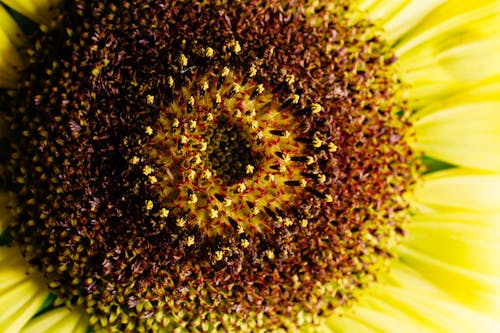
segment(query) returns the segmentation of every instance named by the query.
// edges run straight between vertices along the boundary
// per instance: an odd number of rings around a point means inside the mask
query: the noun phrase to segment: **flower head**
[[[82,307],[87,313],[89,326],[108,331],[252,331],[289,330],[321,322],[319,318],[348,310],[364,293],[385,276],[395,256],[395,247],[406,233],[412,192],[421,173],[420,156],[411,149],[424,126],[412,127],[412,110],[395,64],[397,57],[381,30],[345,0],[326,4],[281,1],[205,2],[186,1],[66,2],[57,9],[47,28],[30,35],[28,46],[19,50],[26,61],[16,86],[1,95],[9,136],[8,159],[1,169],[6,190],[14,194],[13,219],[6,230],[11,243],[19,247],[25,259],[43,275],[51,292],[69,307]]]

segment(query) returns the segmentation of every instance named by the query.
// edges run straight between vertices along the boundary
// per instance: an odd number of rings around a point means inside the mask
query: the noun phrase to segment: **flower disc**
[[[76,1],[66,4],[48,32],[32,34],[32,46],[24,51],[29,63],[18,89],[4,95],[11,135],[10,159],[5,167],[5,184],[17,195],[16,222],[8,230],[26,258],[44,273],[53,292],[69,303],[85,307],[95,328],[123,332],[159,331],[165,328],[189,331],[253,331],[290,330],[315,321],[322,314],[349,305],[385,266],[408,217],[407,192],[415,182],[417,162],[407,143],[412,134],[406,105],[392,64],[396,58],[371,23],[348,7],[348,1],[335,1],[328,6],[272,1],[205,2],[189,1]]]

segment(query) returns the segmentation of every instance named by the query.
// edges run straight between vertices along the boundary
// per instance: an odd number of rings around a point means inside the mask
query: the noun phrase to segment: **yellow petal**
[[[18,70],[22,68],[23,64],[22,60],[17,50],[17,48],[9,36],[9,32],[4,29],[6,29],[3,24],[0,24],[0,84],[4,81],[7,81],[7,85],[3,84],[0,87],[4,87],[9,86],[9,83],[17,81],[18,74]]]
[[[454,266],[461,267],[481,274],[500,279],[500,256],[492,255],[500,252],[500,245],[498,241],[500,238],[500,224],[494,226],[478,222],[474,222],[484,217],[480,213],[476,218],[469,221],[459,221],[454,219],[447,214],[417,214],[413,219],[412,224],[407,229],[409,234],[404,242],[405,246],[436,259]]]
[[[421,118],[415,122],[416,134],[417,134],[416,147],[427,155],[456,165],[487,170],[500,171],[500,82],[486,84],[482,87],[463,94],[455,95],[448,99],[430,105],[416,115]]]
[[[357,319],[354,314],[354,318],[352,318],[353,314],[348,316],[341,316],[343,317],[332,316],[326,321],[325,325],[329,330],[329,332],[342,333],[349,333],[354,332],[365,333],[369,333],[380,332],[380,330],[376,330],[368,325],[361,318]],[[324,330],[323,332],[328,332]]]
[[[500,1],[496,0],[485,0],[478,2],[455,0],[440,1],[442,5],[429,12],[429,14],[409,31],[397,45],[398,54],[403,55],[422,44],[432,42],[435,40],[443,39],[443,36],[449,35],[453,35],[461,31],[487,31],[489,27],[498,25],[496,18],[500,10]]]
[[[0,331],[4,333],[17,333],[30,320],[40,307],[49,294],[40,277],[36,274],[30,275],[27,274],[27,267],[17,248],[0,247],[0,307],[2,310],[0,313]]]
[[[369,289],[351,311],[346,311],[344,317],[332,316],[325,322],[332,332],[381,332],[385,333],[414,332],[475,332],[479,326],[482,332],[499,332],[500,322],[495,316],[490,316],[474,310],[460,304],[452,297],[421,275],[420,268],[395,259],[391,264],[391,273],[387,276],[382,276],[379,282]]]
[[[400,257],[400,260],[415,268],[421,275],[455,299],[455,301],[479,312],[492,315],[498,314],[500,310],[500,304],[498,291],[500,287],[500,279],[469,270],[459,266],[455,266],[439,260],[402,245],[398,247],[397,252]],[[448,249],[449,252],[454,249]]]
[[[61,3],[61,0],[2,0],[3,3],[27,17],[36,22],[40,24],[49,24],[51,17],[50,11]]]
[[[500,174],[489,172],[475,170],[461,169],[451,169],[430,174],[425,177],[425,181],[419,186],[415,192],[415,197],[418,203],[432,209],[462,210],[466,210],[488,212],[500,212]]]
[[[497,55],[500,51],[500,6],[498,0],[488,0],[479,4],[474,2],[467,5],[451,0],[423,20],[424,29],[418,26],[404,38],[397,47],[396,52],[400,56],[399,65],[404,71],[402,75],[404,80],[412,85],[412,95],[415,99],[414,104],[418,107],[424,105],[429,101],[436,100],[455,92],[461,91],[480,81],[500,75],[500,59]],[[427,23],[434,22],[434,26]]]
[[[446,0],[411,0],[397,12],[393,16],[388,19],[384,25],[384,27],[387,33],[387,39],[390,41],[398,41],[405,38],[404,34],[412,28],[412,27],[420,25],[420,22],[431,12],[442,3]]]
[[[21,333],[86,333],[88,326],[88,320],[86,314],[82,311],[78,309],[72,310],[63,307],[51,310],[31,320],[21,331]]]
[[[362,0],[357,3],[359,8],[367,11],[370,18],[379,22],[383,27],[386,32],[386,38],[391,42],[401,39],[404,34],[414,26],[418,24],[426,15],[441,4],[445,0],[396,0]]]
[[[22,45],[23,41],[24,41],[23,37],[23,33],[18,25],[12,17],[3,6],[0,6],[0,30],[4,31],[10,40],[14,45],[18,46]]]
[[[401,260],[414,268],[419,274],[450,295],[454,300],[466,305],[480,312],[494,316],[500,313],[500,259],[496,254],[500,253],[500,213],[491,213],[468,211],[455,211],[450,213],[446,210],[438,210],[432,213],[416,214],[413,218],[413,223],[408,226],[409,235],[398,250]]]

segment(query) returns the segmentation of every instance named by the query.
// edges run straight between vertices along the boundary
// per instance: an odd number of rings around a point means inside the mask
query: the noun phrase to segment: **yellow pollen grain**
[[[252,210],[252,214],[255,216],[259,214],[260,213],[260,209],[259,208],[255,206]]]
[[[251,122],[251,127],[254,131],[255,130],[259,128],[259,124],[257,120],[255,120]]]
[[[168,86],[171,88],[174,86],[174,81],[172,77],[173,76],[168,76],[167,81]]]
[[[237,189],[236,189],[238,193],[243,193],[246,189],[247,188],[244,182],[242,182],[237,185]]]
[[[250,112],[248,117],[249,119],[254,118],[256,118],[257,113],[255,108],[252,108]]]
[[[241,86],[237,83],[235,83],[232,90],[233,90],[234,93],[237,93],[241,90]]]
[[[234,44],[233,48],[233,52],[236,54],[240,53],[242,49],[241,48],[239,41],[235,41]]]
[[[195,159],[194,160],[194,164],[197,165],[201,164],[202,163],[202,159],[201,159],[200,155],[196,155]]]
[[[236,119],[240,119],[242,117],[242,113],[241,110],[237,109],[234,114],[234,116]]]
[[[224,206],[226,207],[230,207],[232,204],[233,203],[231,199],[227,198],[226,198],[223,203]]]
[[[189,247],[195,244],[195,237],[193,236],[189,236],[186,242],[186,245]]]
[[[179,216],[176,220],[176,224],[178,227],[182,227],[185,226],[186,222],[186,220],[184,218],[180,217]]]
[[[196,173],[195,171],[191,169],[191,171],[190,169],[187,173],[187,179],[191,181],[193,181],[196,177]]]
[[[175,118],[172,123],[172,127],[174,128],[178,128],[180,124],[179,120],[176,118]]]
[[[155,97],[153,95],[149,95],[149,93],[146,97],[146,100],[148,105],[152,105],[154,103]]]
[[[338,149],[337,145],[336,145],[333,143],[329,143],[328,146],[328,150],[333,153],[334,151],[335,153]]]
[[[300,222],[301,227],[303,227],[303,228],[307,227],[308,223],[308,220],[306,219],[302,219]]]
[[[147,176],[151,174],[151,172],[152,174],[154,170],[148,165],[146,165],[143,169],[143,174]]]
[[[301,185],[301,187],[306,187],[307,186],[307,182],[306,179],[302,178],[300,181]]]
[[[248,164],[245,169],[246,173],[249,174],[253,174],[254,170],[254,166],[253,166],[249,164]]]
[[[325,201],[329,203],[333,202],[333,197],[329,194],[328,193],[325,197]]]
[[[311,110],[313,114],[317,114],[321,112],[323,109],[323,108],[320,104],[316,103],[313,103],[311,106]]]
[[[148,210],[148,211],[153,209],[154,205],[152,201],[151,200],[147,200],[146,203],[146,210]]]
[[[270,181],[268,182],[273,182],[275,181],[275,177],[272,173],[268,173],[266,176],[266,180]]]
[[[197,124],[196,120],[191,120],[189,123],[189,128],[192,132],[193,131],[196,129],[197,125]]]
[[[219,212],[215,209],[211,208],[209,211],[209,217],[212,219],[214,219],[218,217],[219,216]]]
[[[92,70],[92,74],[95,76],[98,76],[100,74],[101,70],[101,68],[99,67],[97,67]]]
[[[145,130],[146,134],[151,135],[153,134],[153,130],[151,126],[147,126]]]
[[[184,135],[182,135],[181,134],[180,139],[181,144],[185,144],[188,143],[189,140],[187,139],[189,138]]]
[[[326,181],[326,175],[322,174],[321,173],[318,177],[318,182],[323,183]]]
[[[208,81],[204,81],[202,84],[201,90],[202,89],[204,91],[208,90],[209,86],[209,85]]]
[[[281,174],[287,173],[286,172],[287,169],[285,164],[280,164],[279,169]]]
[[[293,75],[286,75],[285,80],[285,81],[290,87],[295,81],[295,76]]]
[[[313,146],[313,147],[318,148],[320,148],[323,144],[324,143],[320,138],[316,137],[314,137],[312,142]]]
[[[275,257],[275,255],[273,251],[271,250],[266,250],[265,253],[268,258],[268,259],[273,260]]]
[[[200,146],[200,151],[202,152],[206,151],[207,147],[207,142],[205,141],[201,141]]]
[[[208,170],[204,170],[202,174],[202,178],[207,180],[211,178],[212,177],[212,173],[211,171],[207,169]]]
[[[210,47],[207,47],[205,51],[205,57],[209,58],[213,57],[214,53],[214,49]]]
[[[261,94],[263,93],[265,89],[263,85],[264,84],[258,84],[255,91],[256,91],[257,94]]]
[[[257,138],[258,140],[262,140],[264,136],[264,133],[261,129],[257,134]]]
[[[160,217],[165,218],[167,218],[169,214],[170,211],[168,209],[164,208],[163,207],[160,211]]]
[[[179,57],[179,63],[182,67],[186,67],[188,63],[188,58],[183,54],[182,53]]]
[[[198,201],[198,196],[197,198],[196,194],[192,193],[189,196],[188,203],[191,205],[195,205]]]
[[[250,242],[246,239],[241,239],[241,245],[243,248],[247,248],[249,246]]]
[[[221,96],[218,92],[215,97],[215,102],[216,104],[220,104],[222,100]]]
[[[149,176],[149,182],[152,184],[156,184],[158,181],[158,179],[154,176]]]
[[[215,252],[215,258],[218,262],[219,261],[223,259],[223,251],[219,251],[221,250]]]
[[[293,225],[293,221],[289,218],[286,218],[283,220],[283,224],[287,227],[291,227],[289,226]]]
[[[316,160],[314,156],[307,156],[307,160],[306,164],[309,165],[313,164],[317,161]]]
[[[293,94],[292,97],[292,102],[293,104],[297,104],[299,102],[300,98],[301,97],[297,94]]]
[[[207,113],[206,118],[207,121],[210,122],[214,119],[213,114],[211,113]]]
[[[237,230],[238,234],[240,234],[240,235],[244,233],[244,229],[242,225],[238,225]]]
[[[222,71],[221,74],[222,77],[226,77],[228,74],[229,76],[230,70],[227,66],[225,66]]]
[[[131,164],[135,165],[139,163],[140,160],[139,157],[135,156],[133,156],[130,162],[131,162]]]
[[[255,65],[252,65],[250,69],[249,70],[249,77],[254,77],[257,73],[257,69]]]

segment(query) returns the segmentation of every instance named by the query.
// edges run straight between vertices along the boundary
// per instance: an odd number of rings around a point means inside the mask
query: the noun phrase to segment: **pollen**
[[[181,54],[178,59],[179,63],[182,67],[186,67],[188,63],[188,58],[183,54]]]
[[[316,103],[313,103],[311,106],[311,110],[313,114],[317,114],[321,112],[323,109],[323,108],[320,104]]]
[[[313,147],[318,148],[320,148],[324,143],[324,142],[321,138],[317,137],[314,137],[312,141],[312,143]]]
[[[335,153],[338,149],[338,148],[334,143],[329,143],[328,146],[328,150],[333,153],[334,151]]]
[[[153,95],[149,95],[149,93],[146,97],[147,104],[151,105],[153,104],[155,99]]]
[[[218,217],[219,216],[219,212],[215,209],[214,210],[213,208],[209,210],[209,217],[212,219],[214,219]]]
[[[155,170],[148,165],[146,165],[145,167],[144,165],[143,171],[142,169],[143,174],[147,176],[153,173],[154,171]]]
[[[207,47],[205,51],[205,56],[208,58],[212,58],[214,55],[214,49],[210,47]]]
[[[254,171],[255,167],[249,164],[245,167],[245,172],[248,174],[252,174]]]
[[[195,237],[193,236],[189,236],[186,242],[186,245],[189,247],[195,244]]]
[[[169,215],[169,210],[168,210],[164,208],[163,207],[160,211],[160,217],[165,218],[167,218]]]

